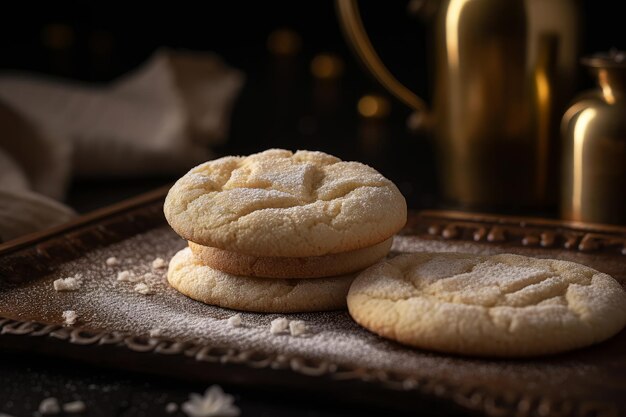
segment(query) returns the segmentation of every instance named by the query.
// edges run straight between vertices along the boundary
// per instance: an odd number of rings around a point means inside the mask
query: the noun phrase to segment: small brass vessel
[[[618,224],[626,224],[626,53],[613,51],[584,58],[582,62],[595,77],[599,88],[583,93],[578,98],[565,113],[562,123],[563,142],[561,214],[564,219],[583,221]]]

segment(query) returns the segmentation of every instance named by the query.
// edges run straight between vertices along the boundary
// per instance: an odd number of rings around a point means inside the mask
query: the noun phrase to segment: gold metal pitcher
[[[557,203],[559,122],[568,101],[573,96],[578,55],[579,10],[577,0],[422,0],[411,5],[427,10],[437,7],[432,17],[434,39],[431,60],[434,70],[432,111],[423,100],[399,82],[384,65],[371,44],[363,25],[356,0],[336,0],[337,12],[346,37],[359,57],[380,83],[399,99],[413,109],[422,125],[432,130],[435,141],[441,189],[444,199],[467,208],[519,210],[529,208],[543,208]]]

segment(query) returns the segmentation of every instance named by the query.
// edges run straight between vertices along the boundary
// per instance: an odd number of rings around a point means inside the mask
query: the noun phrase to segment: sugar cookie
[[[626,293],[615,279],[586,266],[566,261],[539,259],[507,254],[491,256],[445,253],[413,253],[399,256],[372,266],[355,278],[348,295],[348,306],[351,316],[362,326],[382,336],[416,347],[444,352],[470,355],[510,357],[550,354],[587,346],[604,340],[618,333],[626,323]]]
[[[245,157],[226,157],[204,163],[194,168],[176,182],[169,192],[164,205],[164,212],[171,227],[182,237],[200,245],[257,257],[314,257],[351,251],[373,246],[387,240],[403,227],[406,221],[406,201],[393,183],[369,166],[356,162],[345,162],[333,156],[319,152],[272,149]]]
[[[178,252],[171,260],[168,272],[168,281],[173,288],[193,299],[206,303],[237,310],[271,313],[283,313],[333,310],[345,308],[347,291],[355,275],[308,279],[288,279],[256,278],[232,275],[201,264],[194,257],[189,247]]]
[[[393,239],[392,238],[373,246],[352,251],[316,257],[291,258],[283,257],[256,257],[199,245],[192,242],[187,242],[195,257],[203,264],[234,275],[253,277],[278,278],[285,279],[316,278],[348,274],[363,270],[386,256],[391,247]]]

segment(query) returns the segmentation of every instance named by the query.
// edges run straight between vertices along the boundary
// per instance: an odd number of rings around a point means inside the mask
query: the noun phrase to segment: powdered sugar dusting
[[[448,356],[404,347],[376,336],[357,325],[345,311],[301,314],[261,314],[237,312],[193,301],[169,287],[166,280],[166,269],[152,269],[152,263],[157,256],[168,262],[176,252],[186,246],[186,242],[173,233],[167,225],[119,243],[87,253],[82,258],[61,265],[50,276],[20,286],[4,288],[0,292],[0,311],[13,313],[12,318],[58,323],[63,311],[72,310],[80,312],[80,326],[87,329],[117,331],[135,335],[148,335],[154,329],[160,329],[160,337],[173,339],[198,340],[211,345],[226,346],[242,350],[259,350],[316,359],[326,359],[337,363],[402,372],[410,372],[421,377],[445,378],[452,381],[506,379],[507,384],[525,389],[538,380],[549,381],[556,386],[569,378],[594,376],[595,367],[567,357],[547,362],[518,360],[512,361],[495,361]],[[437,251],[458,251],[463,244],[422,240],[406,237],[397,237],[394,243],[394,250],[412,251],[429,249]],[[269,331],[271,321],[284,316],[288,321],[301,320],[306,323],[307,337],[292,337],[287,334],[273,335]],[[52,280],[73,275],[83,273],[83,283],[79,292],[57,292],[52,289]],[[120,271],[128,271],[141,279],[154,293],[148,297],[134,291],[135,284],[117,280]],[[232,326],[228,319],[238,313],[246,326]],[[106,265],[106,259],[112,256],[121,259],[120,265],[113,267]],[[490,251],[483,248],[469,245],[465,252]]]

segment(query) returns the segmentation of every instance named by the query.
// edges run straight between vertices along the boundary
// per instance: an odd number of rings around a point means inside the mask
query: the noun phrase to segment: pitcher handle
[[[428,109],[426,102],[396,79],[383,63],[373,46],[369,38],[365,29],[361,18],[357,0],[336,0],[335,4],[337,13],[344,35],[348,40],[356,54],[370,72],[372,73],[379,83],[401,101],[419,113],[427,113]]]

